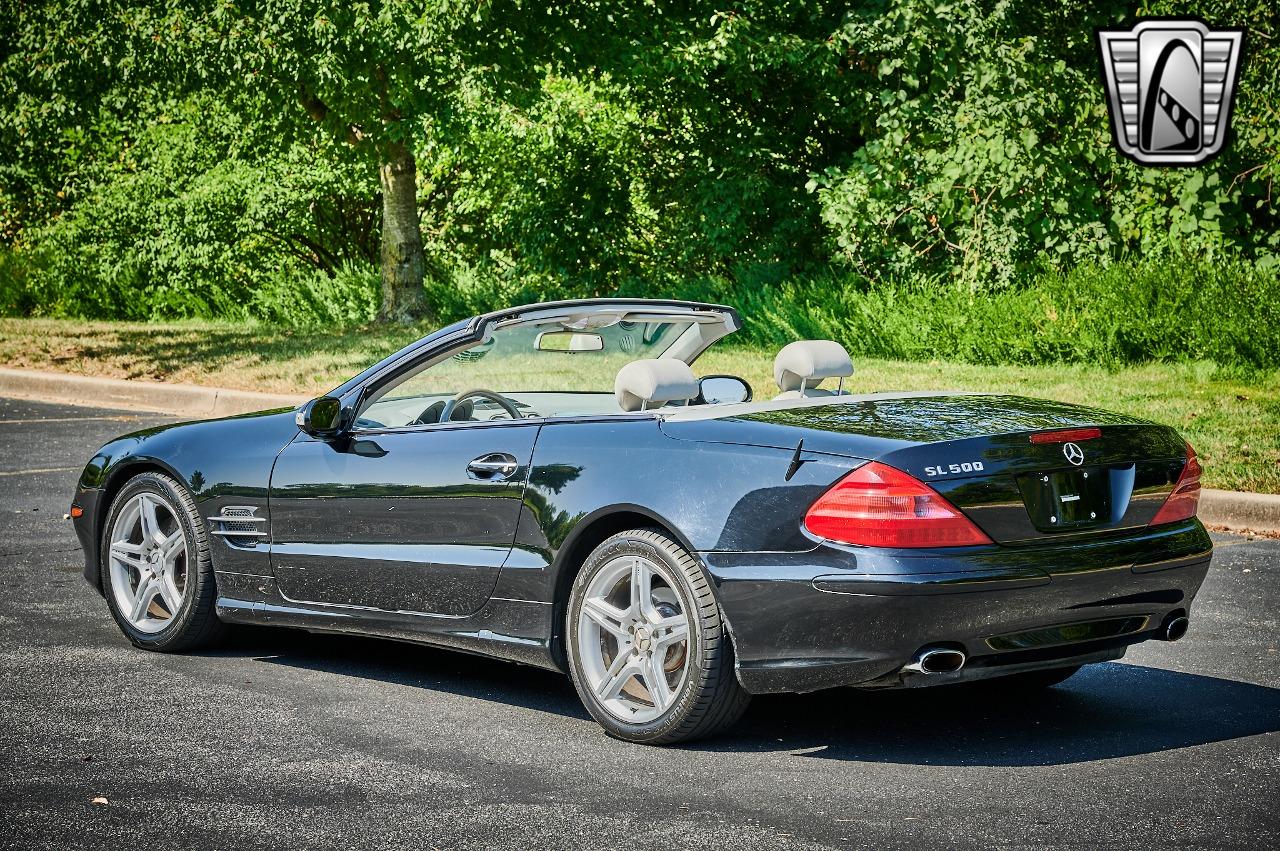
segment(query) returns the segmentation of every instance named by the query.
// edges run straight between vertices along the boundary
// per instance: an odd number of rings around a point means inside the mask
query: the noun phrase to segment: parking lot
[[[608,740],[582,709],[567,679],[554,674],[411,645],[273,630],[242,630],[226,649],[192,656],[153,655],[133,649],[118,632],[103,601],[81,578],[82,557],[65,513],[80,466],[107,437],[165,420],[161,416],[0,400],[0,551],[5,569],[0,622],[0,840],[15,847],[154,847],[679,848],[1029,847],[1190,845],[1277,848],[1280,838],[1280,541],[1215,534],[1218,550],[1184,642],[1141,644],[1120,662],[1095,666],[1042,695],[1015,701],[945,688],[876,695],[847,691],[757,699],[741,724],[728,737],[665,750]]]

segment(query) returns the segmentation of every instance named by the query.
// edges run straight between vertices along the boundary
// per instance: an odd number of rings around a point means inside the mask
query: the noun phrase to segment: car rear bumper
[[[737,654],[739,680],[752,693],[811,691],[830,687],[897,688],[939,684],[1119,658],[1130,644],[1158,637],[1167,618],[1187,613],[1212,559],[1212,543],[1198,520],[1120,538],[1032,547],[991,547],[925,551],[867,549],[824,544],[803,553],[702,553],[727,618]],[[920,650],[933,645],[961,649],[968,655],[964,668],[955,674],[914,675],[901,672]]]

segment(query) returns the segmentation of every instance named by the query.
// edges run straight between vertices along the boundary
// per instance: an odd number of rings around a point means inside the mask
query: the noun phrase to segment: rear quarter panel
[[[514,550],[503,570],[495,596],[552,601],[559,572],[574,541],[597,520],[619,512],[634,512],[670,529],[685,547],[696,552],[789,552],[811,550],[816,544],[801,533],[800,521],[811,502],[856,463],[847,458],[810,453],[788,482],[787,477],[794,450],[672,438],[664,434],[655,419],[552,423],[543,426],[536,445]]]

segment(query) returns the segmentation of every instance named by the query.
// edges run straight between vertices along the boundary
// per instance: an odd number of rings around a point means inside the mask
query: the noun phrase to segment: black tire
[[[1014,692],[1029,692],[1042,690],[1058,685],[1074,675],[1084,666],[1077,666],[1030,671],[987,680],[976,681],[973,685],[995,690]]]
[[[671,744],[717,735],[732,726],[740,718],[750,702],[750,694],[743,689],[736,678],[733,646],[717,602],[697,559],[660,529],[641,528],[622,532],[607,539],[589,555],[575,579],[567,609],[566,631],[570,672],[575,687],[586,708],[609,735],[630,742],[657,745]],[[674,587],[689,622],[688,672],[670,707],[660,716],[646,723],[628,723],[611,714],[584,681],[578,641],[579,613],[592,578],[612,560],[628,554],[641,555],[666,568],[679,587]]]
[[[110,506],[100,541],[100,571],[102,586],[111,614],[126,637],[138,648],[160,652],[179,652],[212,646],[223,637],[226,627],[218,618],[215,611],[216,589],[208,538],[191,495],[178,481],[162,473],[149,471],[132,477],[116,494]],[[178,611],[168,625],[156,632],[150,633],[137,629],[120,609],[115,592],[109,556],[112,529],[125,505],[141,492],[159,495],[175,509],[173,513],[183,532],[187,546],[187,558],[194,556],[194,563],[186,563],[186,586]]]

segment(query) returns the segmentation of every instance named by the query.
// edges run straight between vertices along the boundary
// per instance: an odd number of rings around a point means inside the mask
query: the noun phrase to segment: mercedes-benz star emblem
[[[1080,466],[1084,460],[1084,453],[1076,443],[1064,443],[1063,450],[1064,455],[1069,462],[1076,466]]]

